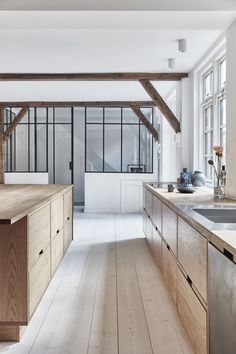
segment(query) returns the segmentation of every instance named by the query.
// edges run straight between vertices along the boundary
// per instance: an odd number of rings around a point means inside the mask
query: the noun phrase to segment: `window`
[[[226,62],[225,55],[224,54],[212,61],[211,65],[208,68],[201,76],[202,78],[201,83],[202,93],[201,97],[202,135],[202,168],[206,176],[208,183],[211,184],[213,179],[213,169],[209,165],[207,160],[214,158],[213,153],[213,146],[220,145],[224,147],[224,158],[223,163],[225,163],[226,143],[226,96],[225,92],[226,82]]]
[[[133,111],[129,108],[120,108],[122,107],[108,108],[86,108],[86,146],[85,148],[86,172],[90,172],[143,173],[153,173],[153,139],[146,127],[142,124]],[[145,107],[142,111],[151,122],[153,118],[153,109]]]

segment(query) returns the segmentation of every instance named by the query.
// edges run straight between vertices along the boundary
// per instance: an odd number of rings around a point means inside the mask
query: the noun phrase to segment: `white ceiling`
[[[236,4],[235,0],[169,0],[118,0],[76,0],[39,0],[41,1],[33,0],[1,0],[0,5],[0,9],[5,10],[160,10],[171,10],[182,11],[190,10],[194,11],[199,10],[236,10]]]
[[[227,12],[224,16],[217,12],[201,12],[201,14],[192,12],[164,13],[138,12],[127,13],[113,12],[95,12],[89,13],[73,12],[36,12],[0,12],[0,41],[1,45],[0,66],[0,72],[124,72],[131,71],[158,72],[171,72],[167,65],[167,58],[174,57],[176,61],[175,71],[189,72],[213,44],[224,32],[236,16],[236,12]],[[130,82],[41,82],[0,82],[0,94],[1,100],[109,100],[149,99],[138,83]],[[177,40],[182,38],[187,39],[187,53],[178,53]],[[160,82],[158,86],[161,94],[165,95],[171,88],[173,84]]]

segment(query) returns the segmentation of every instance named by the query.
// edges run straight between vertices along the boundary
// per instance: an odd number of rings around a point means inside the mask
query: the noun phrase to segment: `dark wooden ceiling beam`
[[[0,107],[0,184],[3,184],[4,182],[4,154],[3,139],[4,121],[4,111],[3,107]]]
[[[0,106],[7,107],[21,107],[25,106],[30,107],[129,107],[132,105],[140,106],[141,107],[150,107],[155,106],[154,102],[152,101],[42,101],[44,102],[36,101],[16,101],[10,102],[0,102]]]
[[[158,138],[158,133],[154,126],[150,122],[148,119],[140,109],[140,107],[132,105],[131,108],[133,111],[141,121],[151,134],[157,142]]]
[[[140,80],[140,83],[153,101],[158,108],[165,117],[169,123],[176,133],[181,132],[180,123],[174,114],[166,103],[149,80]]]
[[[11,123],[6,130],[3,135],[3,141],[6,141],[9,137],[20,122],[28,111],[28,107],[24,106],[26,107],[22,107],[21,109],[15,117],[13,121]]]
[[[143,79],[147,80],[160,81],[178,81],[183,78],[188,77],[188,73],[152,73],[124,72],[122,73],[0,73],[0,81],[116,81],[114,80],[123,81],[137,81]]]

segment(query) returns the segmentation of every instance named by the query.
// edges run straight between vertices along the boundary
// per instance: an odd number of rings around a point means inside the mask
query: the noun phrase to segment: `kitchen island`
[[[213,198],[213,192],[201,187],[193,194],[185,194],[177,192],[169,192],[165,189],[155,188],[155,185],[144,183],[143,210],[144,232],[157,265],[161,270],[164,279],[193,346],[194,352],[198,354],[214,353],[231,353],[231,351],[224,351],[227,345],[235,348],[235,335],[231,336],[227,323],[231,323],[229,317],[235,319],[236,314],[234,310],[233,300],[235,292],[234,277],[230,278],[231,283],[227,284],[229,276],[223,277],[216,277],[215,269],[223,269],[217,262],[221,255],[230,263],[231,274],[236,274],[236,222],[229,224],[213,222],[198,213],[199,209],[210,208],[236,208],[236,201],[228,198],[217,200]],[[228,302],[221,301],[217,294],[222,289],[228,289]],[[227,295],[221,295],[222,300]]]
[[[73,238],[73,201],[71,185],[0,185],[0,341],[19,341],[23,329],[29,322],[53,275]]]

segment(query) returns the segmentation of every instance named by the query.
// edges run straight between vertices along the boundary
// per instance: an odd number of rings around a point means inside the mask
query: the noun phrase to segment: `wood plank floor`
[[[27,329],[20,343],[15,344],[9,343],[0,343],[0,352],[14,354],[137,354],[191,354],[192,350],[182,325],[164,284],[160,273],[156,267],[146,243],[142,230],[142,219],[141,215],[87,214],[75,213],[74,240],[58,269]]]

